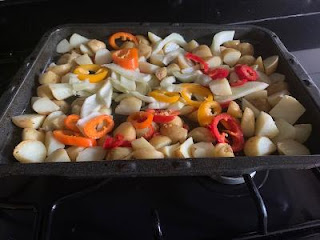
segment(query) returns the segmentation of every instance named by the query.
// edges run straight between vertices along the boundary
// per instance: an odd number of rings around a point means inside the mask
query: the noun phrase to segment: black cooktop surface
[[[51,177],[9,177],[0,179],[0,239],[24,240],[35,239],[57,240],[90,239],[94,240],[111,239],[230,239],[320,239],[320,174],[315,170],[276,170],[268,172],[258,172],[252,179],[246,175],[246,183],[238,185],[229,185],[221,184],[209,177],[132,178],[96,179],[71,179]],[[175,1],[132,1],[128,3],[116,2],[103,4],[92,1],[84,3],[80,2],[64,3],[44,1],[5,1],[0,4],[0,29],[3,36],[0,40],[0,80],[2,92],[27,55],[31,52],[43,33],[50,28],[60,24],[69,23],[130,21],[141,22],[185,22],[237,24],[249,23],[269,28],[277,34],[289,50],[297,57],[316,83],[320,85],[319,56],[320,38],[320,5],[319,1],[251,1],[247,0],[231,1]],[[258,189],[261,195],[257,194]]]

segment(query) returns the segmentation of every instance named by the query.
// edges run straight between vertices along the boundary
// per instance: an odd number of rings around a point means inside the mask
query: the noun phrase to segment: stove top
[[[0,239],[11,240],[35,240],[130,239],[182,239],[186,240],[217,239],[320,239],[320,172],[316,169],[311,170],[276,170],[259,172],[252,178],[248,175],[244,175],[244,183],[237,185],[224,185],[209,177],[126,178],[100,179],[76,179],[53,177],[8,177],[0,179]],[[82,3],[65,4],[62,9],[60,3],[47,1],[5,1],[0,4],[0,28],[8,37],[0,39],[0,92],[3,92],[14,74],[45,31],[57,24],[83,22],[145,21],[172,22],[191,22],[235,24],[254,24],[268,28],[276,33],[288,48],[298,59],[319,87],[320,85],[320,73],[318,69],[319,41],[320,5],[318,1],[304,1],[298,5],[287,0],[275,1],[251,1],[247,0],[221,1],[197,1],[196,7],[193,1],[169,0],[152,4],[143,1],[126,3],[126,7],[119,3],[113,3],[112,8],[121,10],[121,15],[109,12],[110,6],[104,5],[92,11],[84,12]],[[145,11],[154,13],[146,16]]]

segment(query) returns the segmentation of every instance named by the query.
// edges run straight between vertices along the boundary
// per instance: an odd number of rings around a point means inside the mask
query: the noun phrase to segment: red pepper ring
[[[256,81],[258,79],[258,75],[256,71],[252,68],[246,65],[238,65],[236,66],[235,67],[235,71],[239,78],[242,79],[247,79],[249,81]]]
[[[240,125],[235,118],[234,118],[230,115],[226,113],[223,113],[216,116],[208,127],[217,141],[217,142],[222,143],[227,143],[229,139],[226,139],[227,135],[231,137],[232,139],[232,144],[231,146],[234,152],[238,152],[242,150],[244,146],[244,140],[243,133],[241,129]],[[218,126],[220,122],[224,124],[222,125],[227,129],[222,132],[219,131]],[[225,121],[225,123],[222,122]]]
[[[152,109],[148,109],[145,111],[153,114],[153,121],[156,123],[167,123],[171,121],[177,116],[180,114],[180,111],[174,110],[170,110]]]
[[[103,148],[106,149],[110,149],[118,147],[131,147],[131,142],[124,140],[124,136],[120,134],[118,134],[114,137],[107,136],[103,145]]]
[[[187,53],[186,53],[185,57],[197,63],[200,63],[203,69],[203,72],[206,73],[208,72],[209,68],[208,62],[207,64],[205,61],[205,60],[198,56],[189,52]]]
[[[249,81],[246,79],[240,79],[235,82],[230,83],[230,86],[233,87],[238,87],[243,85]]]
[[[213,79],[211,80],[218,80],[216,79],[226,78],[229,74],[229,70],[225,68],[219,67],[221,68],[213,68],[208,71],[207,74],[208,75]]]

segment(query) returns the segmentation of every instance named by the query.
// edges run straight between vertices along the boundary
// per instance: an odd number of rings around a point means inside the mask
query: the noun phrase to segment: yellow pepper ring
[[[180,98],[180,94],[177,92],[170,92],[158,90],[155,90],[151,92],[150,91],[149,96],[150,96],[154,98],[158,101],[168,103],[173,103],[177,102]]]
[[[108,70],[107,69],[96,64],[87,64],[83,65],[80,65],[75,69],[73,73],[77,75],[80,80],[84,80],[88,79],[90,83],[96,83],[101,81],[107,76],[108,72]]]
[[[206,126],[212,122],[213,118],[217,115],[221,113],[222,109],[219,103],[215,101],[204,101],[200,106],[198,110],[198,121],[201,127],[202,126]]]
[[[182,97],[183,97],[187,104],[195,107],[199,107],[201,105],[202,101],[196,101],[191,99],[193,94],[196,94],[204,97],[206,101],[213,101],[213,96],[210,90],[207,88],[197,84],[184,84],[181,93]]]

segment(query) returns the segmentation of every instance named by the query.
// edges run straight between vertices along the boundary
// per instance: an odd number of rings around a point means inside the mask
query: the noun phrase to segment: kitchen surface
[[[230,179],[219,176],[196,177],[145,177],[93,179],[57,177],[39,177],[13,176],[0,178],[0,240],[61,240],[90,239],[94,240],[111,239],[159,239],[163,240],[180,239],[188,240],[203,239],[268,239],[313,240],[320,239],[320,170],[316,168],[309,170],[266,170]],[[168,22],[174,24],[192,23],[215,24],[252,24],[267,28],[276,33],[287,48],[298,60],[318,87],[320,87],[320,65],[318,60],[320,56],[320,1],[251,1],[247,0],[217,1],[168,0],[149,3],[152,1],[134,1],[126,3],[107,3],[90,2],[91,11],[83,11],[89,3],[61,3],[57,1],[0,1],[0,27],[2,35],[0,39],[0,90],[2,94],[19,68],[29,63],[23,62],[34,48],[43,34],[50,29],[58,25],[70,23],[149,22]],[[243,184],[231,184],[233,180]]]

